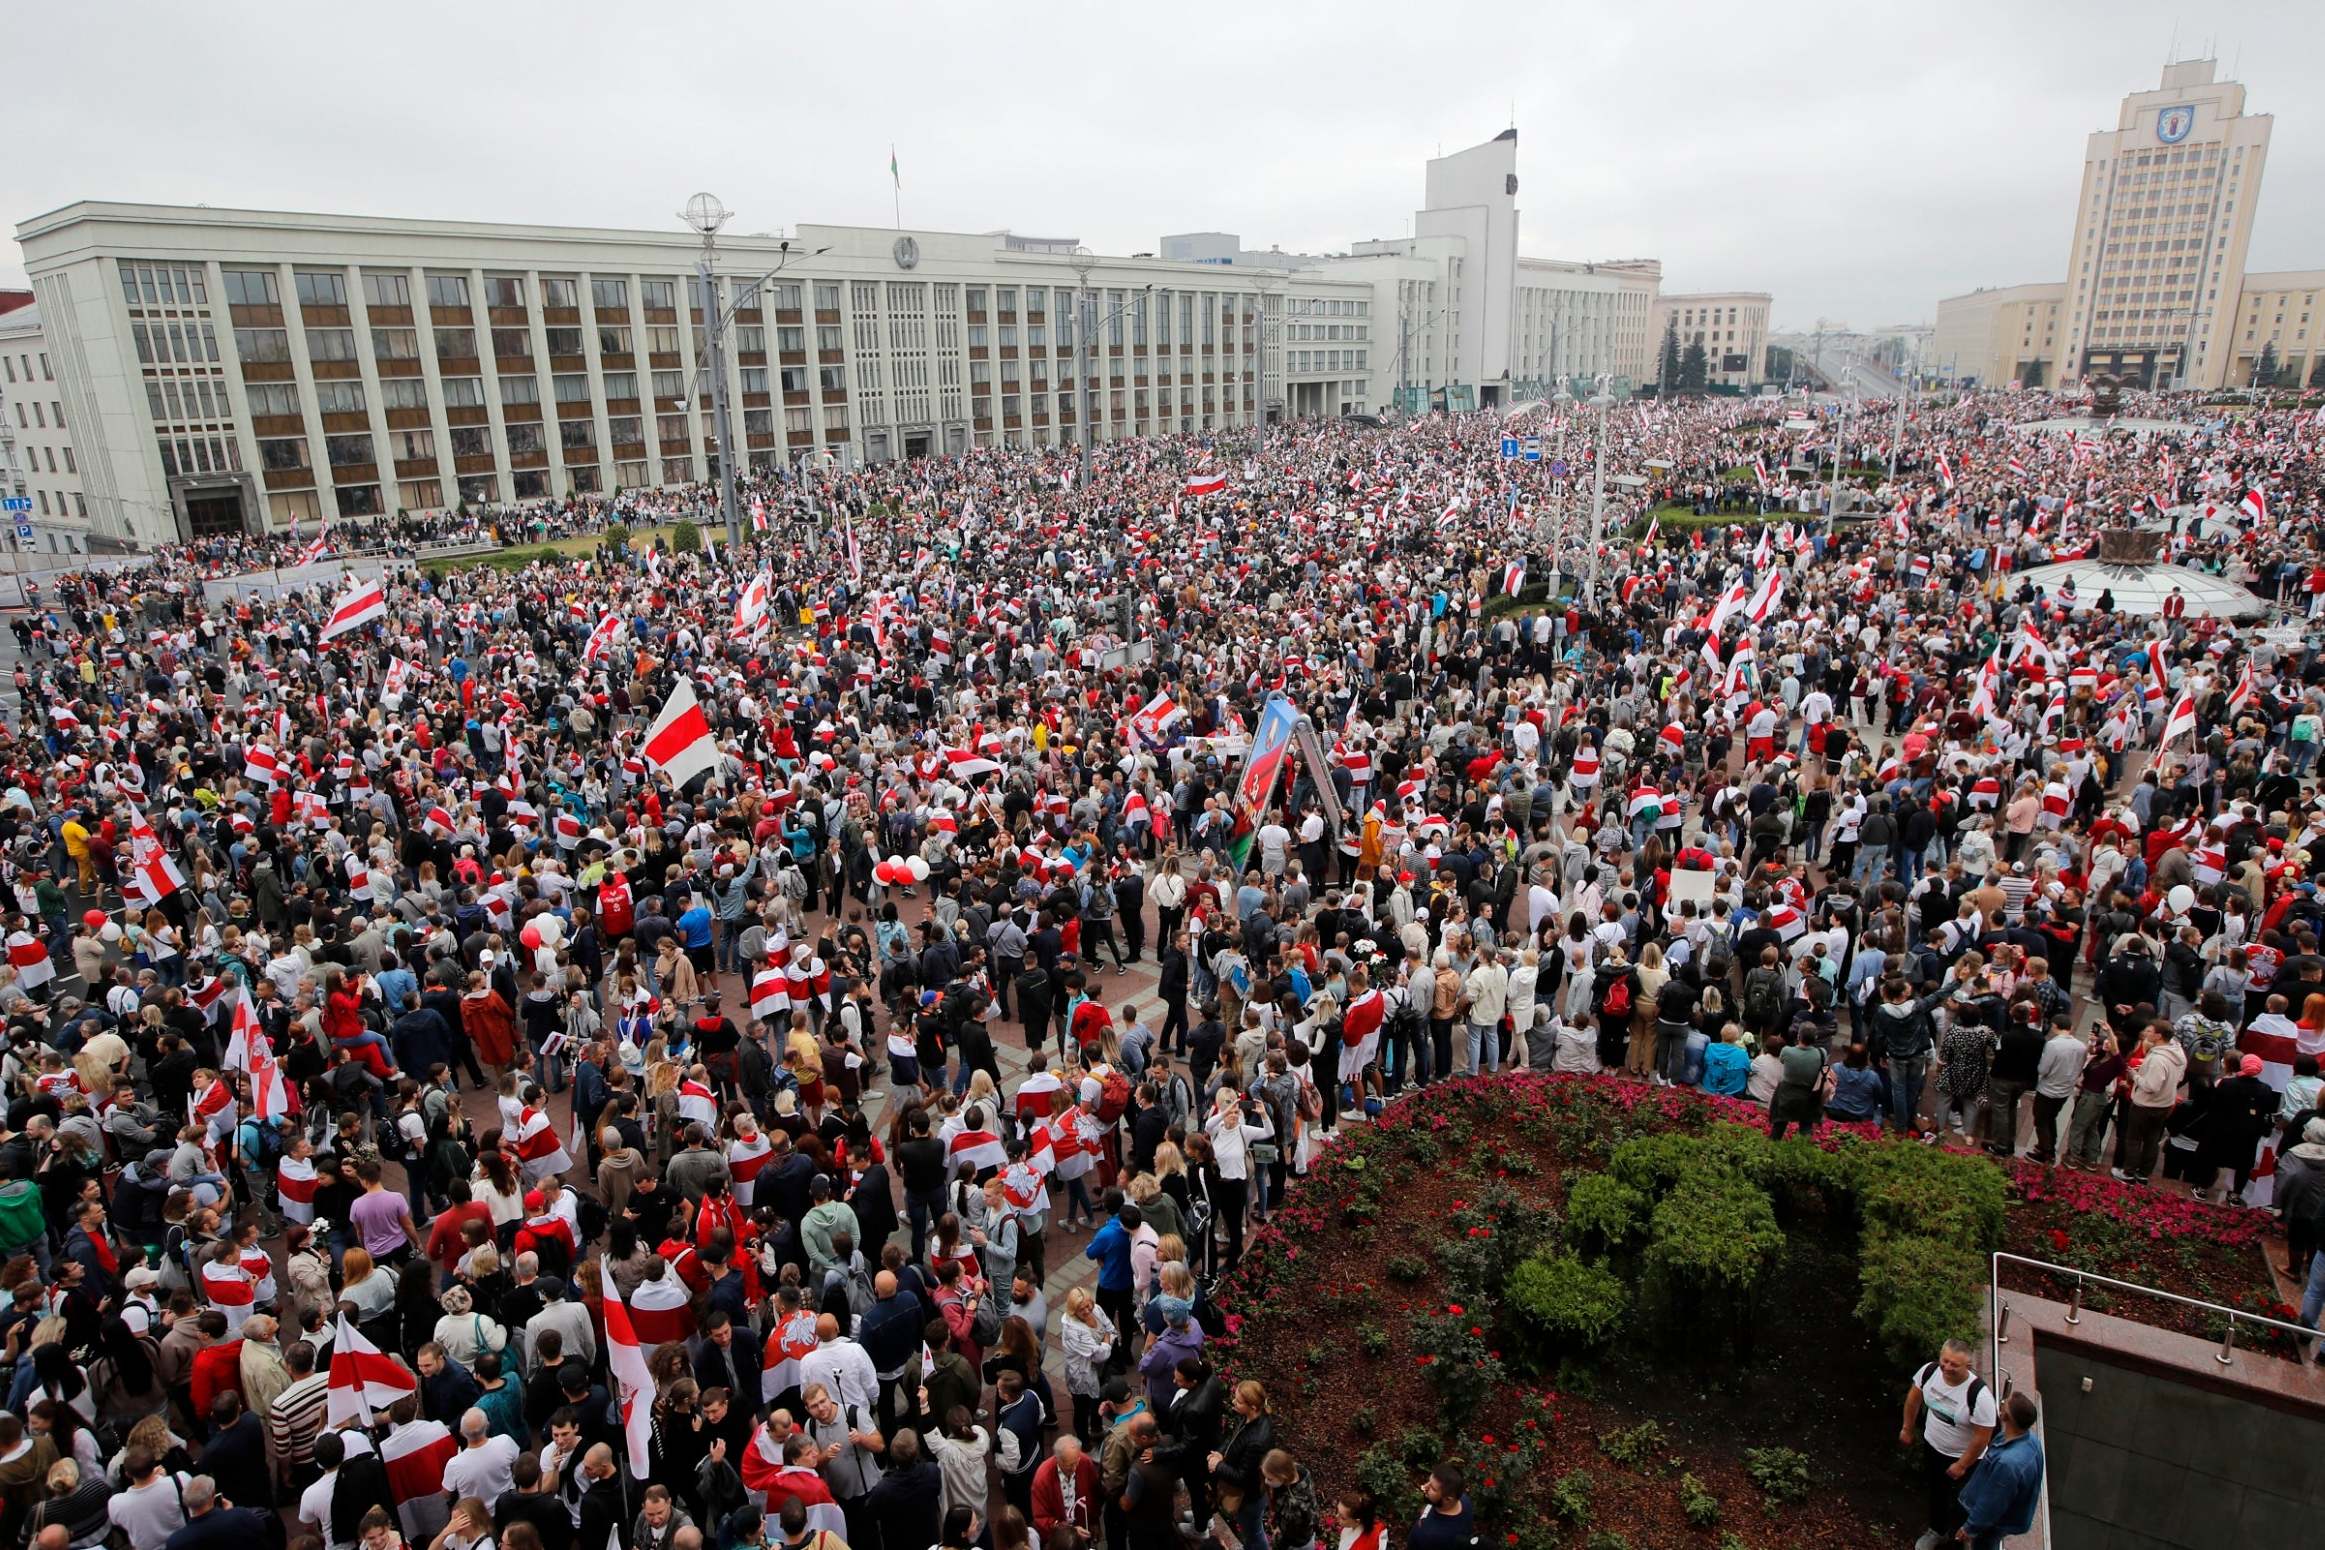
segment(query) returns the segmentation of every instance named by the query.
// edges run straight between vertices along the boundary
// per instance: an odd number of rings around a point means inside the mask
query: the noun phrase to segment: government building
[[[1069,239],[800,224],[781,237],[716,234],[707,297],[696,230],[638,231],[81,201],[18,225],[36,304],[0,319],[10,356],[41,362],[43,424],[24,432],[66,438],[71,475],[36,473],[20,491],[105,547],[705,480],[720,463],[708,329],[718,328],[736,460],[754,471],[826,457],[844,464],[997,447],[1074,445],[1085,402],[1093,438],[1238,432],[1267,420],[1506,405],[1607,376],[1620,391],[1651,378],[1661,266],[1651,259],[1588,263],[1521,257],[1515,129],[1429,163],[1411,236],[1359,242],[1330,256],[1247,251],[1225,232],[1164,238],[1160,255],[1096,256]],[[1735,335],[1748,363],[1723,374],[1740,385],[1760,369],[1766,298],[1754,334]]]
[[[2247,272],[2246,262],[2274,118],[2247,111],[2245,86],[2216,79],[2216,62],[2196,59],[2167,65],[2158,87],[2125,97],[2114,129],[2089,136],[2063,281],[1987,288],[1940,301],[1931,352],[1937,368],[1965,384],[2043,387],[2081,383],[2204,389],[2306,383],[2325,366],[2325,331],[2313,319],[2325,276],[2317,271]]]

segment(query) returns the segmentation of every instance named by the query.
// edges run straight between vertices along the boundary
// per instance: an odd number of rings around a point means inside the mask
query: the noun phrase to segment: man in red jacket
[[[1099,1511],[1099,1474],[1096,1464],[1087,1457],[1078,1438],[1069,1432],[1057,1437],[1052,1456],[1037,1468],[1031,1487],[1031,1515],[1036,1543],[1049,1546],[1052,1533],[1061,1526],[1072,1529],[1076,1546],[1092,1545]]]

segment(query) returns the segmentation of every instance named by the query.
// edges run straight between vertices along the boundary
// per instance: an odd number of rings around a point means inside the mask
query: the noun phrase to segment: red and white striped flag
[[[245,779],[271,786],[279,781],[283,772],[283,763],[274,751],[262,744],[254,744],[246,752],[244,773]]]
[[[318,643],[324,643],[361,626],[385,618],[387,610],[382,585],[376,581],[357,583],[339,599],[330,617],[318,635]]]
[[[2257,487],[2247,489],[2240,503],[2241,508],[2249,522],[2256,525],[2266,521],[2267,515],[2267,499],[2265,493]]]
[[[133,866],[140,895],[146,903],[156,905],[163,899],[185,886],[185,879],[173,860],[162,847],[155,832],[141,810],[133,806],[130,810]]]
[[[344,1314],[339,1318],[332,1345],[332,1361],[328,1376],[326,1410],[328,1424],[334,1428],[350,1422],[369,1426],[374,1411],[386,1409],[397,1400],[417,1392],[417,1377],[396,1358],[380,1351]]]
[[[460,1448],[457,1440],[442,1422],[417,1418],[394,1429],[379,1445],[380,1458],[407,1542],[435,1536],[450,1515],[443,1482],[445,1468]]]
[[[771,578],[764,568],[746,586],[737,602],[734,625],[737,635],[746,634],[755,629],[767,615],[771,593]]]
[[[601,617],[589,636],[583,653],[585,662],[594,662],[610,647],[621,627],[622,622],[618,614],[609,612]]]
[[[1217,492],[1225,487],[1226,475],[1222,472],[1201,472],[1189,476],[1184,483],[1184,494],[1198,496]]]
[[[2166,747],[2181,737],[2194,734],[2197,726],[2197,713],[2192,693],[2183,690],[2164,723],[2158,747]]]
[[[246,985],[240,989],[232,1015],[232,1030],[223,1063],[229,1069],[246,1071],[250,1083],[253,1115],[264,1123],[292,1112],[291,1094],[256,1013]]]
[[[288,1221],[305,1225],[315,1220],[314,1200],[320,1185],[320,1178],[311,1158],[294,1158],[286,1156],[278,1162],[277,1183],[282,1216]]]
[[[722,758],[690,682],[681,678],[647,735],[642,749],[647,760],[669,778],[674,786],[682,786],[695,775],[717,770]]]
[[[603,1300],[608,1363],[617,1385],[620,1416],[631,1476],[644,1481],[651,1472],[652,1411],[656,1388],[641,1342],[640,1319],[658,1328],[686,1326],[668,1339],[683,1339],[691,1332],[692,1314],[683,1279],[667,1271],[660,1281],[641,1283],[636,1294],[641,1305],[633,1313],[616,1292]],[[680,1299],[676,1309],[644,1307],[649,1293],[674,1286]]]
[[[2252,672],[2251,662],[2248,657],[2243,664],[2239,679],[2227,702],[2228,713],[2232,717],[2240,714],[2253,703],[2258,695]]]

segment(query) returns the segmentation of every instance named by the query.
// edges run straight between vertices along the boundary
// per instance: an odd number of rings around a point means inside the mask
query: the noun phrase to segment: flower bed
[[[2124,1199],[1972,1158],[1878,1138],[1858,1127],[1822,1126],[1814,1138],[1770,1143],[1755,1107],[1617,1080],[1520,1074],[1446,1083],[1392,1106],[1378,1124],[1349,1132],[1294,1189],[1221,1292],[1229,1329],[1213,1348],[1230,1376],[1265,1381],[1279,1413],[1278,1433],[1331,1492],[1361,1484],[1402,1532],[1427,1469],[1446,1456],[1463,1461],[1486,1544],[1527,1547],[1698,1544],[1720,1550],[1910,1542],[1920,1507],[1917,1480],[1891,1429],[1910,1362],[1947,1333],[1977,1334],[1991,1247],[2055,1259],[2054,1229],[2113,1264],[2105,1233],[2154,1231],[2173,1254],[2123,1277],[2155,1280],[2185,1252],[2200,1269],[2199,1296],[2268,1289],[2253,1219],[2124,1190]]]

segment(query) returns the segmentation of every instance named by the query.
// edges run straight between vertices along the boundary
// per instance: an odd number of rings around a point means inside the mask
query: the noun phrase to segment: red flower
[[[1448,1314],[1458,1316],[1464,1313],[1464,1308],[1458,1304],[1449,1304],[1447,1308]]]
[[[1432,1364],[1434,1359],[1432,1355],[1425,1354],[1416,1357],[1416,1365],[1426,1366]]]
[[[1482,1337],[1482,1327],[1472,1325],[1469,1330],[1469,1334],[1473,1337]]]
[[[2063,1229],[2052,1228],[2049,1235],[2054,1247],[2062,1252],[2069,1248],[2070,1242],[2069,1234]]]

